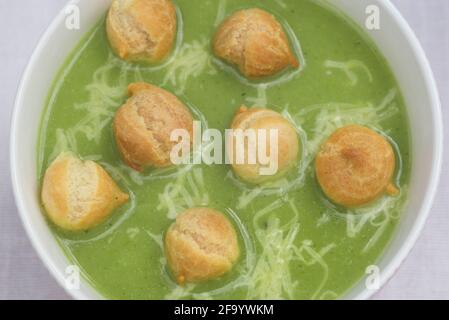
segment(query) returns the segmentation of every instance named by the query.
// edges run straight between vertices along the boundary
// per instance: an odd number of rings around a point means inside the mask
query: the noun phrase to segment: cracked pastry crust
[[[83,161],[71,153],[61,153],[52,163],[45,172],[41,194],[42,202],[48,216],[55,224],[64,229],[74,231],[80,231],[92,228],[104,221],[114,210],[127,202],[129,198],[128,194],[122,192],[106,171],[99,165],[92,161]]]
[[[229,221],[222,213],[210,208],[191,208],[180,214],[168,230],[165,239],[165,251],[168,263],[176,279],[180,284],[205,281],[219,277],[231,270],[240,255],[237,237],[235,229]]]
[[[143,61],[153,63],[161,61],[168,56],[172,49],[176,38],[177,22],[176,10],[175,6],[171,0],[114,0],[107,15],[106,26],[107,35],[111,46],[117,55],[122,59],[129,61]]]
[[[259,78],[269,76],[277,73],[283,70],[289,66],[295,68],[299,67],[298,59],[292,51],[290,47],[288,38],[282,26],[273,15],[261,9],[255,8],[238,11],[227,18],[218,29],[213,40],[213,49],[216,56],[221,59],[232,65],[236,65],[242,74],[249,78]]]
[[[148,167],[164,168],[172,165],[170,158],[171,149],[177,144],[169,140],[174,129],[183,129],[187,131],[192,138],[193,134],[193,118],[189,110],[176,96],[165,90],[147,83],[140,82],[130,84],[128,90],[130,97],[123,106],[119,108],[114,118],[113,125],[113,129],[116,142],[119,151],[125,163],[137,171],[141,171]]]

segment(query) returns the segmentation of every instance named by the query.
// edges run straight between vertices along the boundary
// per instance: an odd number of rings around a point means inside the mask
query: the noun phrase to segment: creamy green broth
[[[107,41],[103,20],[81,41],[62,67],[49,96],[48,105],[43,116],[39,150],[39,179],[58,153],[65,150],[74,151],[85,159],[92,159],[101,163],[123,189],[131,193],[131,201],[115,212],[109,220],[93,230],[79,233],[69,233],[52,226],[55,235],[69,257],[79,265],[86,279],[106,297],[116,299],[211,298],[258,299],[334,299],[340,297],[365,275],[366,267],[376,263],[392,236],[405,200],[410,170],[409,130],[406,111],[399,89],[387,64],[370,41],[347,19],[315,1],[307,0],[176,0],[181,20],[176,52],[163,65],[154,67],[124,63],[113,55]],[[126,99],[126,87],[128,83],[142,80],[162,87],[178,95],[208,127],[225,131],[239,105],[268,107],[281,112],[296,125],[303,142],[303,157],[300,165],[285,179],[271,186],[251,187],[237,181],[227,165],[181,167],[167,170],[149,170],[142,174],[134,172],[123,164],[117,151],[112,134],[112,119],[115,111]],[[313,161],[320,144],[337,128],[352,123],[367,125],[387,136],[395,146],[398,158],[397,182],[401,188],[401,196],[394,198],[385,197],[366,208],[351,210],[336,207],[326,200],[315,180]],[[210,40],[219,21],[237,9],[255,6],[262,7],[275,14],[290,31],[292,43],[295,37],[300,41],[295,50],[304,62],[300,72],[288,71],[264,83],[247,83],[214,59],[210,49]],[[163,236],[178,212],[188,207],[205,205],[216,208],[226,213],[238,230],[242,255],[232,272],[219,279],[201,284],[178,287],[170,276],[163,253]]]

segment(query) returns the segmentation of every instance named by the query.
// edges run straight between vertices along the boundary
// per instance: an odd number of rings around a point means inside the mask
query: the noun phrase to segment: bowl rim
[[[89,298],[80,290],[69,290],[65,284],[65,278],[64,274],[56,265],[55,261],[45,248],[44,244],[40,241],[37,232],[30,222],[25,213],[25,205],[21,198],[21,189],[19,180],[17,176],[17,172],[18,168],[16,167],[17,159],[15,147],[16,147],[16,136],[20,133],[17,131],[20,112],[23,107],[23,94],[24,88],[32,71],[34,65],[38,62],[38,58],[48,43],[48,40],[65,18],[65,11],[68,5],[76,4],[78,0],[69,0],[62,8],[53,19],[49,25],[45,30],[38,41],[36,46],[32,53],[28,63],[23,73],[18,87],[11,119],[10,134],[10,167],[13,192],[16,205],[23,225],[30,241],[34,249],[37,253],[40,259],[53,277],[68,295],[77,300],[85,300]]]
[[[429,92],[429,98],[432,102],[429,106],[429,111],[431,112],[434,125],[432,135],[435,145],[432,156],[433,160],[432,166],[432,170],[425,196],[417,217],[412,227],[409,231],[405,241],[397,251],[392,259],[387,263],[387,267],[383,270],[379,288],[372,290],[365,289],[354,298],[360,300],[370,299],[374,294],[378,293],[399,269],[402,264],[408,256],[422,232],[427,220],[435,198],[440,180],[442,167],[443,151],[443,126],[441,104],[437,84],[427,56],[416,35],[408,23],[393,3],[389,0],[380,0],[379,4],[392,15],[400,30],[411,46],[413,50],[412,51],[419,65],[421,74],[424,75],[424,81],[426,85],[425,91]]]
[[[443,124],[441,106],[437,85],[427,57],[418,39],[406,20],[390,0],[377,0],[378,4],[391,14],[394,21],[407,41],[411,45],[413,53],[419,65],[421,74],[423,75],[430,101],[429,112],[431,112],[434,125],[432,135],[434,143],[432,170],[425,196],[417,217],[412,227],[407,233],[406,240],[395,253],[393,258],[387,263],[387,267],[383,270],[379,288],[375,290],[365,289],[355,296],[355,300],[369,299],[381,289],[393,276],[407,257],[420,235],[430,213],[439,183],[442,168],[443,146]],[[18,123],[23,105],[24,88],[41,53],[46,46],[50,37],[65,18],[65,10],[68,5],[76,4],[78,0],[71,0],[66,3],[53,20],[40,38],[23,73],[18,87],[11,118],[10,135],[10,167],[12,186],[16,205],[23,225],[33,247],[42,262],[66,293],[73,298],[84,300],[90,298],[81,290],[68,290],[65,285],[65,277],[63,273],[57,266],[51,254],[47,252],[36,231],[31,224],[25,213],[25,205],[21,195],[21,188],[17,173],[16,138],[18,134]]]

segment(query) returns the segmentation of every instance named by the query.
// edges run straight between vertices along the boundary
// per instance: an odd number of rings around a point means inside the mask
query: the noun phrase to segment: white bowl
[[[411,127],[413,164],[408,205],[392,241],[378,264],[381,270],[381,286],[385,283],[398,268],[413,246],[425,223],[436,191],[440,173],[442,158],[442,143],[443,137],[440,104],[434,79],[429,64],[421,47],[409,26],[392,4],[387,0],[333,0],[331,4],[337,7],[363,28],[366,18],[366,6],[376,4],[381,10],[381,29],[368,33],[391,65],[407,104]],[[68,13],[65,9],[57,16],[40,41],[31,58],[19,88],[12,120],[11,145],[11,172],[15,198],[25,229],[41,259],[59,283],[64,287],[66,274],[65,270],[70,264],[54,237],[41,212],[38,193],[36,151],[40,121],[47,95],[56,73],[65,59],[84,34],[89,31],[106,11],[111,2],[110,0],[80,0],[69,2],[69,6],[75,4],[81,9],[81,29],[76,31],[68,30],[64,24]],[[98,299],[102,296],[83,280],[80,289],[67,291],[76,299]],[[376,291],[366,289],[364,283],[359,283],[347,294],[346,299],[367,299]]]

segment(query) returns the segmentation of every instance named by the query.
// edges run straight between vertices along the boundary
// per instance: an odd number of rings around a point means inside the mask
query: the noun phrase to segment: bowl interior
[[[381,30],[367,31],[389,63],[395,74],[408,108],[412,137],[412,154],[413,164],[409,200],[400,224],[390,245],[378,264],[381,271],[381,285],[394,273],[413,245],[425,222],[437,185],[441,162],[442,142],[442,129],[438,95],[428,63],[420,46],[406,23],[388,0],[333,0],[332,5],[337,7],[363,28],[367,17],[366,10],[367,6],[374,4],[380,8]],[[57,243],[41,212],[37,180],[37,134],[44,105],[55,74],[72,49],[89,30],[94,26],[110,5],[110,0],[74,0],[60,13],[42,38],[31,59],[19,89],[13,117],[11,139],[11,170],[15,197],[26,230],[35,248],[43,261],[60,284],[65,287],[66,268],[71,264]],[[68,291],[73,297],[81,299],[97,299],[101,297],[86,281],[82,281],[80,290],[72,290]],[[80,30],[71,30],[66,27],[66,19],[70,19],[72,2],[78,7],[81,14]],[[362,281],[347,294],[346,298],[368,299],[374,292],[367,289]]]

